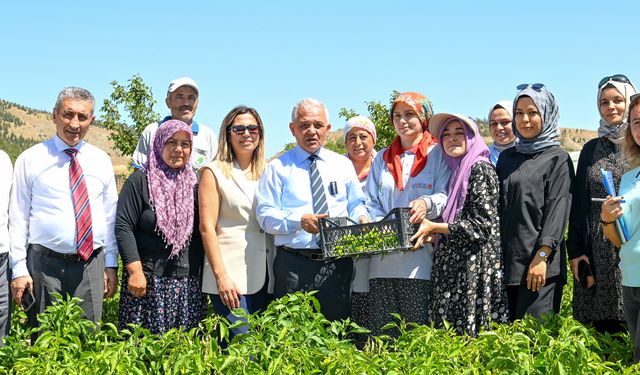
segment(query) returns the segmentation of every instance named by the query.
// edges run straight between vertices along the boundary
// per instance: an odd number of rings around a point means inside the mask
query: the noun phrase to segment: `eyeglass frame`
[[[534,91],[538,92],[542,91],[540,90],[546,86],[542,83],[532,83],[534,84],[527,83],[523,83],[516,86],[517,91],[518,90],[521,91],[529,87],[531,87]]]
[[[614,75],[605,77],[601,79],[598,85],[599,89],[603,87],[607,82],[613,81],[621,83],[627,83],[631,84],[631,82],[627,76],[623,74],[616,74]]]
[[[250,134],[261,134],[262,130],[260,126],[256,124],[252,124],[248,125],[228,125],[227,128],[227,132],[231,133],[232,132],[237,135],[241,135],[245,133],[245,131],[249,131]],[[241,130],[236,130],[236,128],[241,128]]]

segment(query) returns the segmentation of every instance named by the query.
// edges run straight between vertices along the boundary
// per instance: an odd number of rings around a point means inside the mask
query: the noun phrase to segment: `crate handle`
[[[341,226],[333,221],[329,218],[321,218],[320,221],[324,224],[330,224],[335,227],[341,227]],[[358,223],[347,217],[344,218],[355,225],[359,224]],[[322,227],[325,227],[325,225],[322,225]],[[328,227],[327,225],[326,227]]]

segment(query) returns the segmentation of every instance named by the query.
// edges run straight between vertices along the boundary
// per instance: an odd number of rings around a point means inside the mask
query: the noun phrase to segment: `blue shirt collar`
[[[309,158],[310,154],[304,150],[298,145],[292,149],[296,163],[299,164]],[[325,155],[327,151],[322,146],[320,149],[315,152],[315,153],[318,157],[318,159],[323,160],[326,158]]]
[[[53,138],[53,141],[57,151],[62,152],[67,149],[70,148],[74,148],[80,152],[86,141],[82,140],[78,143],[78,144],[72,147],[67,144],[56,134]]]
[[[192,132],[194,136],[198,134],[199,130],[199,125],[197,121],[193,120],[192,121],[192,127],[191,125]],[[170,116],[166,116],[166,117],[162,119],[159,123],[159,125],[161,125],[165,122],[172,119],[172,117]]]

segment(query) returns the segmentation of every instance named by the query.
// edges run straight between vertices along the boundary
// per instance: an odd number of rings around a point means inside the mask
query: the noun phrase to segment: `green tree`
[[[151,90],[143,81],[141,75],[134,75],[128,82],[127,86],[120,85],[116,80],[112,81],[113,91],[109,98],[104,100],[101,110],[101,121],[104,127],[111,131],[109,138],[114,141],[116,147],[122,155],[131,155],[135,149],[139,138],[146,125],[160,119],[160,115],[152,110],[155,103]],[[132,124],[127,124],[124,119],[121,111],[126,112],[126,117],[132,121]]]
[[[375,101],[369,101],[364,103],[367,105],[368,116],[376,126],[377,138],[377,142],[375,148],[378,150],[383,148],[389,146],[395,137],[396,133],[390,118],[390,108],[394,99],[398,96],[399,92],[394,91],[390,96],[388,105]],[[339,117],[347,120],[352,117],[359,115],[356,111],[352,109],[342,108],[339,112]],[[344,149],[344,144],[342,144],[342,148]]]

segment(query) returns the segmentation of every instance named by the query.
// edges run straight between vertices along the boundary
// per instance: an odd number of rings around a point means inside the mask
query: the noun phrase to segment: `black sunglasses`
[[[598,88],[600,88],[605,84],[610,81],[614,81],[622,83],[630,83],[630,81],[625,75],[621,74],[615,74],[617,75],[608,76],[601,79],[598,85]]]
[[[636,93],[636,94],[631,95],[629,101],[632,102],[636,100],[636,99],[640,97],[640,93]]]
[[[530,87],[535,91],[540,92],[543,87],[545,87],[544,84],[540,83],[534,83],[532,84],[525,83],[518,85],[516,88],[521,91],[529,87]]]
[[[253,124],[251,125],[231,125],[227,127],[227,132],[232,131],[236,134],[239,135],[244,134],[247,129],[249,133],[254,134],[259,133],[260,129],[261,128],[257,125]]]

